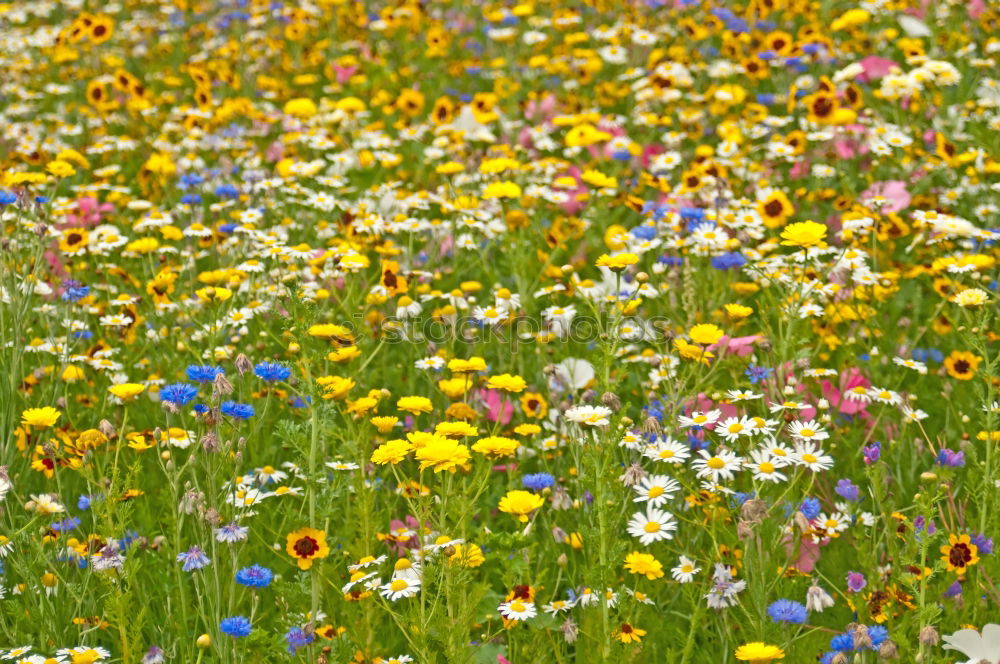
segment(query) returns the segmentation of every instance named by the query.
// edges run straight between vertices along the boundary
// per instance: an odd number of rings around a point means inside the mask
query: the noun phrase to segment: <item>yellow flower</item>
[[[67,161],[61,159],[57,159],[48,163],[46,167],[47,172],[57,177],[69,177],[75,174],[76,172],[75,168]]]
[[[415,414],[431,412],[433,409],[433,405],[430,399],[422,396],[407,396],[399,399],[396,405],[398,409]]]
[[[348,401],[345,412],[350,413],[358,417],[362,417],[377,407],[378,403],[378,399],[369,396],[365,396],[353,401]]]
[[[52,407],[47,406],[40,408],[33,408],[27,409],[22,412],[22,425],[43,428],[52,427],[61,416],[61,412]]]
[[[331,351],[326,357],[327,360],[340,363],[346,362],[361,355],[361,352],[356,345],[350,345]]]
[[[783,239],[782,245],[789,246],[809,247],[812,246],[822,245],[827,232],[827,226],[811,221],[791,223],[782,231],[781,236]]]
[[[450,371],[454,373],[466,373],[480,371],[485,371],[487,367],[485,360],[481,357],[473,357],[466,359],[456,358],[449,361],[447,366]]]
[[[736,659],[743,661],[748,661],[752,664],[766,664],[774,660],[784,658],[784,651],[779,647],[765,644],[761,642],[753,642],[742,645],[736,650],[735,655]]]
[[[311,99],[305,98],[294,98],[285,103],[283,110],[285,114],[300,118],[308,118],[316,115],[317,111],[316,105]]]
[[[222,287],[207,287],[197,290],[195,293],[199,299],[204,302],[209,302],[214,301],[221,302],[230,299],[233,294],[232,290]]]
[[[690,328],[688,334],[693,342],[704,345],[711,345],[717,343],[724,335],[723,330],[713,324],[699,324]]]
[[[134,383],[123,383],[109,387],[109,391],[115,396],[125,401],[129,401],[142,393],[145,389],[145,385]]]
[[[307,333],[311,336],[319,338],[330,339],[344,343],[353,343],[353,337],[350,331],[347,327],[340,325],[327,323],[313,325],[309,328]]]
[[[745,318],[753,314],[753,308],[743,305],[735,303],[725,304],[724,308],[727,314],[731,319],[738,320]]]
[[[988,294],[980,288],[967,288],[951,298],[952,302],[960,306],[970,308],[977,307],[985,303],[988,299]]]
[[[288,534],[286,540],[286,552],[295,558],[300,569],[307,570],[312,566],[314,560],[326,557],[331,552],[326,542],[326,533],[306,526],[298,530]]]
[[[674,346],[683,358],[698,361],[707,364],[709,359],[714,357],[714,354],[705,350],[700,346],[688,342],[678,337],[674,339]]]
[[[415,455],[416,459],[420,461],[420,471],[432,467],[435,473],[447,470],[453,472],[460,466],[467,464],[471,456],[468,447],[442,436],[432,435],[431,439],[427,440],[417,451]]]
[[[959,380],[971,380],[976,373],[982,358],[970,352],[955,350],[944,361],[944,367],[949,375]]]
[[[370,419],[371,423],[375,426],[379,433],[384,434],[392,430],[398,421],[398,417],[394,416],[377,416]]]
[[[509,392],[518,393],[522,391],[526,388],[526,383],[524,379],[517,375],[505,374],[490,377],[487,383],[487,387],[491,389],[499,389]]]
[[[386,442],[374,450],[370,458],[371,462],[377,465],[393,464],[394,465],[400,462],[412,451],[413,447],[409,441],[401,439],[395,439]]]
[[[615,638],[623,644],[636,643],[640,642],[642,637],[647,634],[646,630],[635,627],[628,623],[622,623],[619,629],[614,634]]]
[[[630,253],[620,253],[612,256],[605,254],[599,257],[595,264],[599,267],[606,267],[615,272],[621,272],[629,266],[638,263],[639,259],[637,255]]]
[[[531,513],[541,507],[544,503],[543,498],[530,492],[522,490],[511,490],[499,501],[499,510],[517,517],[522,522],[527,522]]]
[[[477,545],[473,543],[467,544],[459,544],[453,545],[454,553],[447,558],[450,564],[459,564],[466,567],[475,568],[481,565],[485,562],[485,558],[482,549]]]
[[[321,376],[316,379],[316,383],[324,388],[323,399],[333,399],[337,400],[343,398],[356,384],[353,379],[339,376]]]
[[[662,564],[651,554],[636,552],[632,552],[626,556],[625,563],[625,567],[627,571],[633,574],[643,575],[651,581],[664,576]]]
[[[847,11],[836,19],[830,24],[830,31],[837,31],[844,30],[862,25],[870,21],[871,15],[868,11],[859,8],[855,8]]]
[[[515,198],[520,198],[522,191],[519,185],[513,182],[507,181],[490,183],[485,189],[482,195],[484,199]]]
[[[617,179],[606,175],[600,171],[594,170],[587,170],[579,177],[586,183],[599,188],[615,188],[619,185]]]
[[[466,422],[462,421],[455,421],[451,422],[443,422],[436,425],[435,429],[435,433],[447,437],[458,437],[473,436],[478,434],[478,429]]]
[[[576,126],[569,130],[565,137],[566,145],[570,147],[585,147],[603,141],[611,140],[612,136],[610,133],[599,130],[591,124],[584,123]]]
[[[496,458],[503,457],[512,456],[521,445],[517,440],[500,436],[491,436],[477,441],[472,447],[473,450],[485,456]]]

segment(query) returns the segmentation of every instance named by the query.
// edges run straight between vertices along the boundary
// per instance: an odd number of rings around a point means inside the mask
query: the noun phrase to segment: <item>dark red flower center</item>
[[[320,548],[318,543],[314,538],[306,536],[299,539],[293,547],[297,555],[303,558],[308,558],[315,554]]]

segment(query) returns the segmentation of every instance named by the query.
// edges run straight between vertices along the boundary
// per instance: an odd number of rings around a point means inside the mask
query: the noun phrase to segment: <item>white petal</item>
[[[898,21],[902,29],[911,37],[927,37],[933,34],[926,24],[912,16],[903,14],[898,17]]]
[[[983,640],[978,631],[971,629],[964,629],[942,638],[947,645],[943,648],[957,650],[974,660],[986,657],[990,655],[983,643]]]

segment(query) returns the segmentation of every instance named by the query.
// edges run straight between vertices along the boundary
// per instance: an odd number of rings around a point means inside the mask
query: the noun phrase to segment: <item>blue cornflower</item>
[[[785,599],[781,599],[772,603],[767,610],[768,614],[772,620],[777,623],[803,624],[807,618],[807,608],[802,604],[795,601]]]
[[[89,294],[89,286],[85,286],[74,280],[67,280],[63,282],[64,291],[61,296],[62,301],[75,302],[85,297]]]
[[[161,400],[172,403],[178,406],[184,406],[195,398],[198,392],[197,388],[187,383],[175,383],[163,387],[160,391]]]
[[[137,530],[127,530],[122,538],[118,539],[119,550],[127,550],[131,544],[139,539],[140,536]]]
[[[837,651],[851,651],[854,647],[853,639],[851,635],[845,633],[832,637],[830,644],[831,649]]]
[[[868,628],[868,635],[871,640],[873,650],[878,648],[888,637],[888,632],[887,628],[881,625],[875,625]]]
[[[183,563],[182,570],[186,572],[200,569],[210,564],[211,561],[199,547],[193,546],[187,551],[178,554],[176,560]]]
[[[773,369],[766,367],[759,367],[751,364],[744,372],[752,384],[756,384],[769,378],[773,372]]]
[[[206,365],[189,365],[186,370],[186,374],[189,380],[200,383],[211,382],[215,379],[217,375],[226,373],[223,368]]]
[[[238,570],[235,576],[235,580],[240,584],[244,586],[256,588],[263,588],[268,586],[272,582],[273,574],[271,569],[255,564]]]
[[[181,197],[181,203],[189,205],[200,204],[202,201],[202,196],[199,194],[186,194]]]
[[[77,517],[70,517],[53,523],[50,527],[54,532],[67,532],[76,529],[81,524],[81,519]]]
[[[654,226],[643,225],[632,228],[629,233],[637,239],[646,240],[652,240],[656,238],[657,234],[657,230]]]
[[[822,508],[819,500],[812,497],[807,497],[800,505],[799,509],[807,519],[812,520],[818,517]]]
[[[232,543],[245,540],[247,539],[249,529],[234,522],[231,522],[214,530],[216,541],[226,543]]]
[[[221,404],[220,411],[224,414],[232,417],[236,419],[247,419],[253,416],[255,413],[253,406],[249,404],[244,404],[232,401],[226,401]]]
[[[102,499],[102,496],[98,494],[83,494],[78,497],[77,508],[84,511],[90,509],[93,503]]]
[[[836,493],[845,499],[851,502],[855,502],[860,499],[860,489],[848,479],[840,479],[835,488]]]
[[[250,634],[252,627],[250,622],[245,616],[234,616],[222,620],[220,623],[220,631],[235,638],[245,637]]]
[[[524,487],[532,490],[539,491],[552,486],[555,484],[555,479],[551,474],[545,473],[526,474],[522,479],[522,483]]]
[[[293,627],[285,634],[285,638],[288,645],[287,649],[290,654],[294,654],[297,649],[308,645],[313,642],[314,637],[298,627]]]
[[[13,203],[17,201],[17,197],[14,193],[7,191],[0,190],[0,206],[5,206]]]
[[[743,255],[739,252],[728,252],[711,257],[711,264],[713,268],[721,270],[741,268],[747,262]]]
[[[213,191],[217,197],[224,198],[239,198],[239,191],[233,184],[221,184]]]
[[[260,378],[269,382],[285,381],[291,376],[291,369],[277,363],[261,362],[254,367],[254,373]]]

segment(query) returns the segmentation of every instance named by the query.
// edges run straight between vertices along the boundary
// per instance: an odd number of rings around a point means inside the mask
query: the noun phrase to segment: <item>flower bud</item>
[[[196,643],[197,647],[201,649],[206,649],[212,646],[212,639],[210,635],[206,633],[204,633],[197,638]]]
[[[939,640],[939,634],[933,625],[927,625],[921,629],[918,639],[920,645],[927,646],[934,646],[938,644]]]
[[[895,643],[890,640],[886,640],[879,646],[879,658],[885,660],[895,659],[898,658],[898,649]]]

